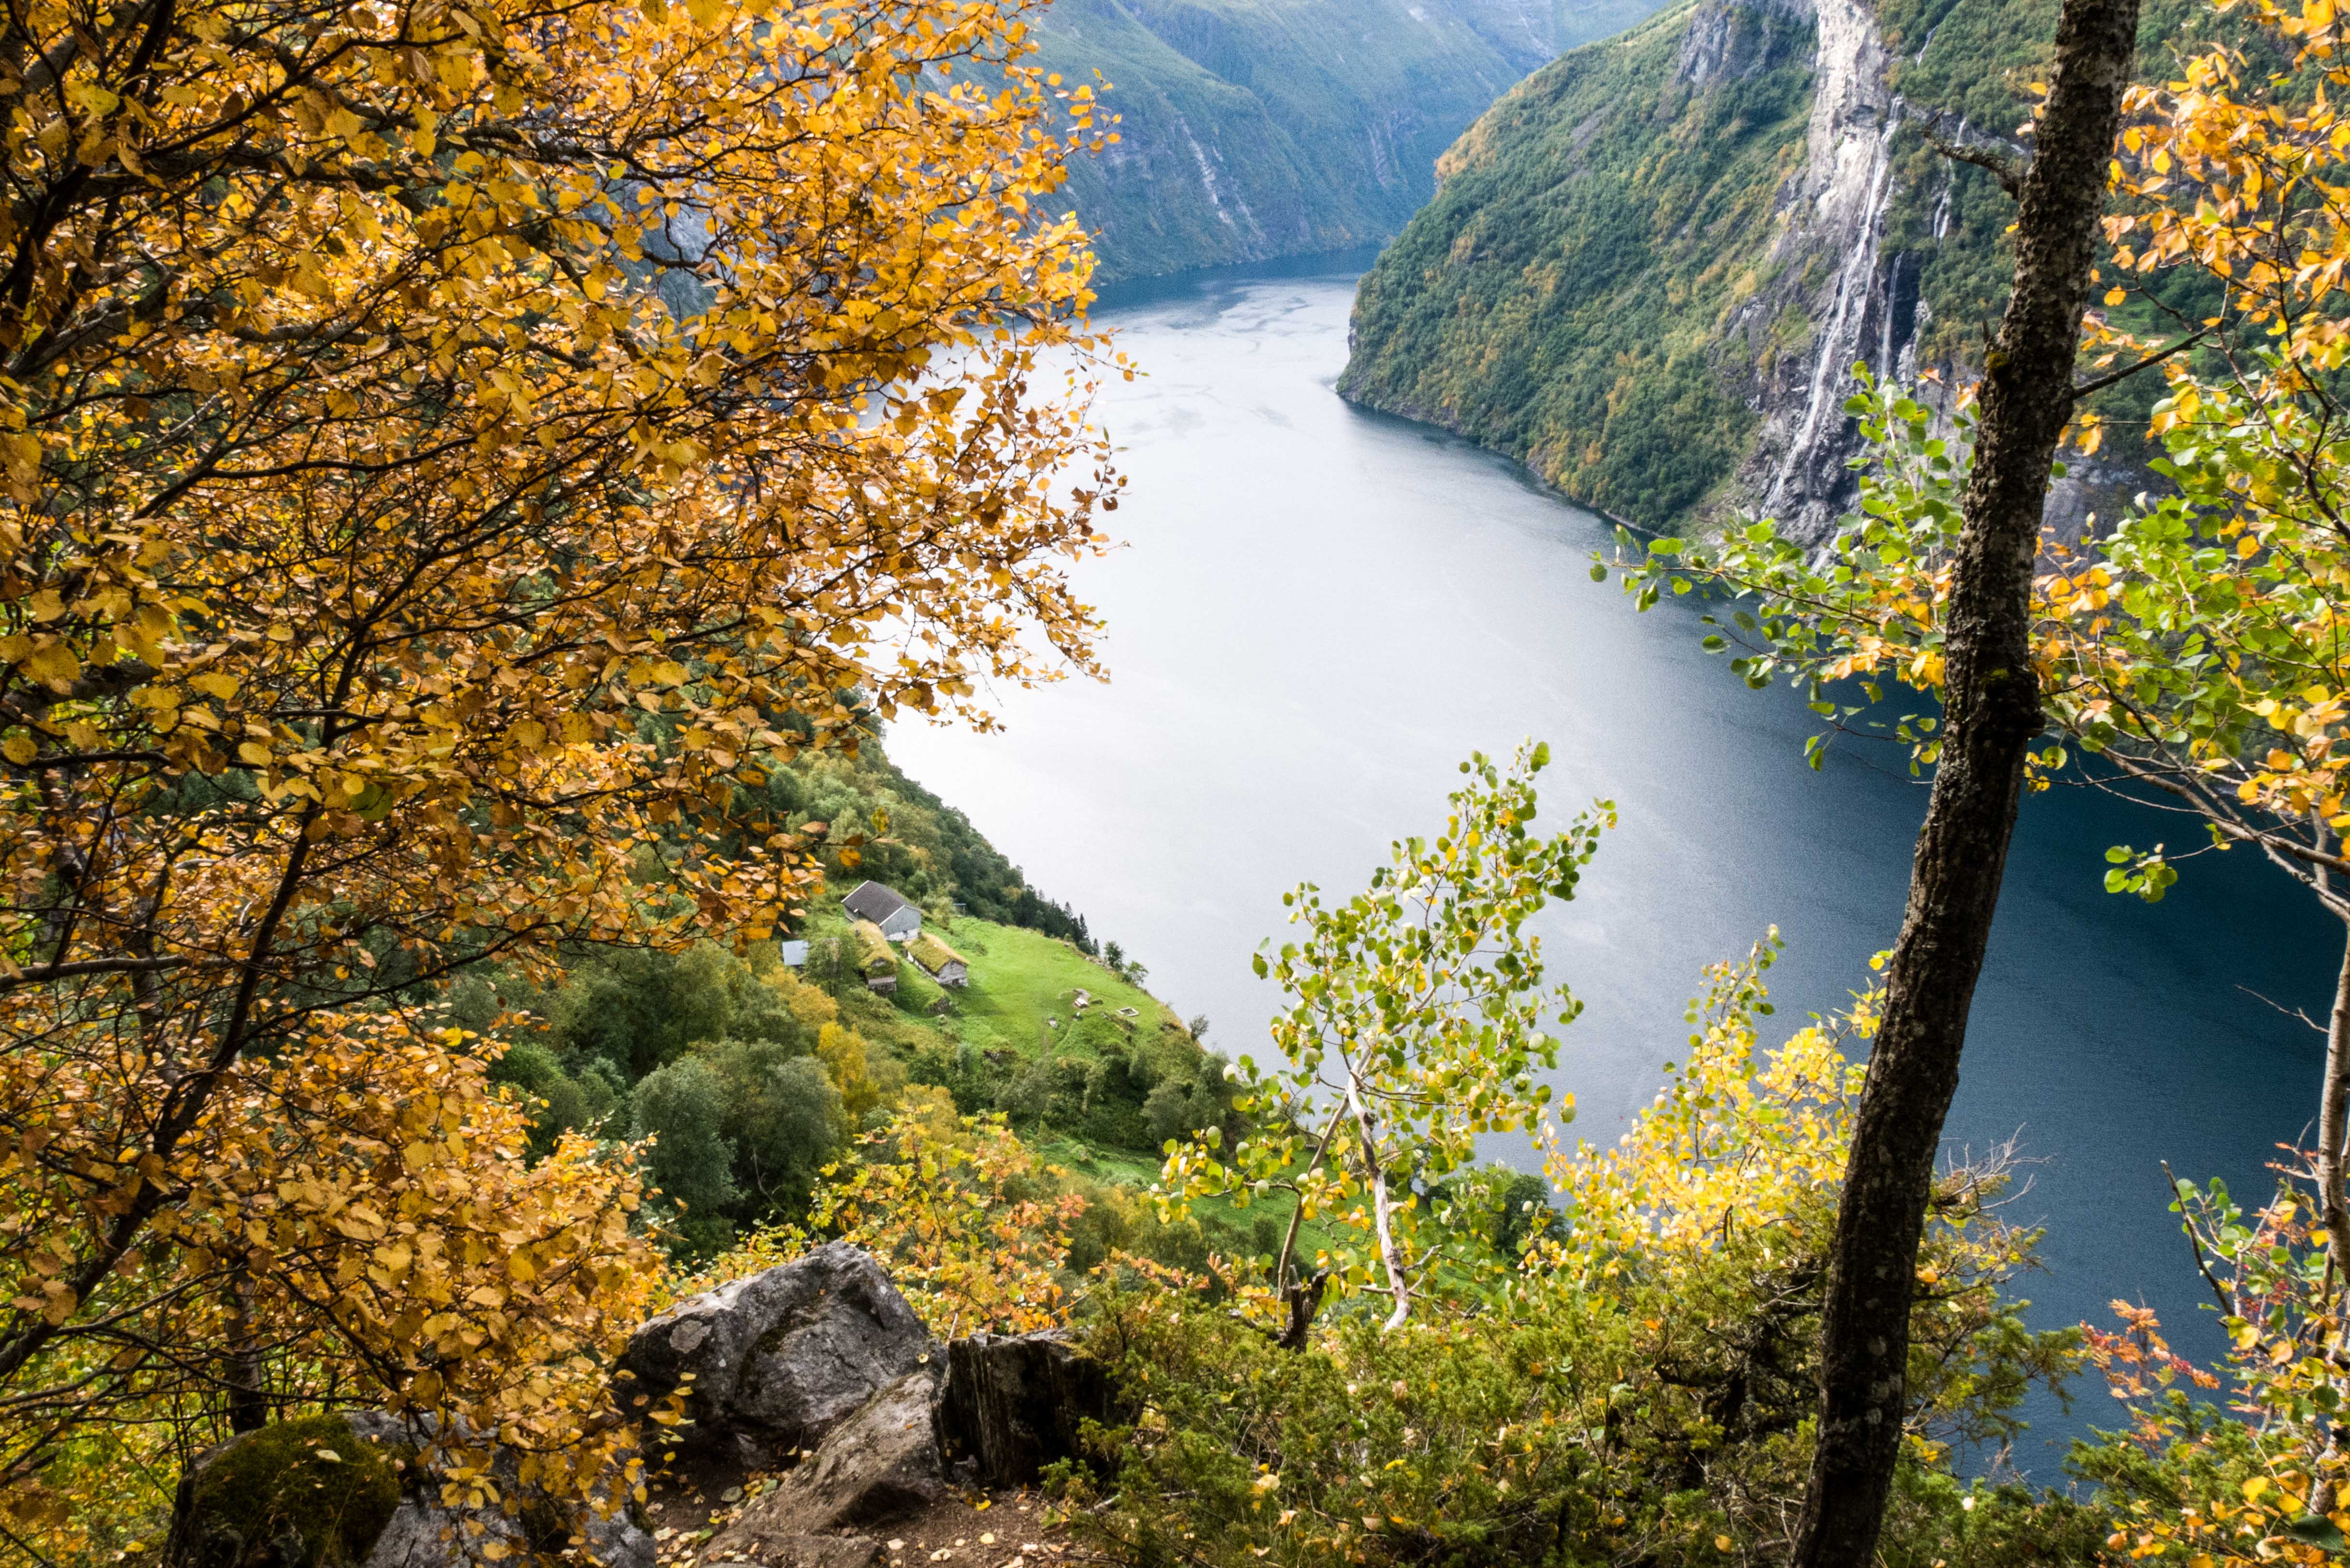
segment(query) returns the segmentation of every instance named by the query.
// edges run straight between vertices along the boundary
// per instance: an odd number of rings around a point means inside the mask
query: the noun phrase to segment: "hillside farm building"
[[[870,880],[864,882],[844,898],[842,906],[854,919],[872,922],[889,940],[902,941],[919,935],[921,928],[921,909],[889,887]]]
[[[962,955],[933,934],[922,934],[908,944],[907,952],[918,965],[943,986],[961,987],[968,982],[968,962]]]
[[[894,992],[898,985],[898,955],[879,925],[869,920],[858,919],[851,927],[850,940],[857,967],[868,989],[886,995]]]

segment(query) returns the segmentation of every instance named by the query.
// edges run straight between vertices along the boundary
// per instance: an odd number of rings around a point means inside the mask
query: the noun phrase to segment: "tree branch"
[[[2103,390],[2189,348],[2214,329],[2215,324],[2206,324],[2156,352],[2126,368],[2074,387],[2070,395],[2076,401]]]
[[[1939,153],[1950,160],[1973,165],[1990,172],[2010,198],[2021,200],[2024,173],[2012,160],[1985,149],[1968,147],[1947,141],[1929,129],[1922,132],[1925,139]]]

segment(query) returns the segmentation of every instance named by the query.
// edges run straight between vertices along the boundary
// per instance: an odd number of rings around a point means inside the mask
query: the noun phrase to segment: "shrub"
[[[188,1525],[195,1568],[348,1568],[364,1562],[399,1505],[401,1489],[396,1469],[400,1458],[359,1439],[344,1418],[331,1414],[271,1425],[240,1438],[195,1475]]]

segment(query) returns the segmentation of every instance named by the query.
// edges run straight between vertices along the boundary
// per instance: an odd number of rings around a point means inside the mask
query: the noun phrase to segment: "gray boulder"
[[[827,1432],[919,1366],[935,1349],[926,1328],[871,1256],[844,1242],[832,1242],[796,1260],[681,1302],[637,1330],[621,1359],[618,1390],[623,1407],[645,1410],[685,1384],[687,1425],[675,1434],[687,1448],[719,1449],[743,1465],[764,1469],[819,1442]]]
[[[499,1507],[453,1508],[442,1501],[441,1479],[421,1467],[430,1433],[380,1411],[352,1411],[280,1422],[236,1437],[201,1455],[183,1479],[169,1554],[175,1568],[467,1568],[494,1542],[516,1553],[565,1551],[575,1521],[536,1489],[519,1483],[519,1456],[504,1449],[493,1456],[493,1470],[518,1506],[519,1518]],[[584,1558],[598,1568],[655,1568],[651,1537],[623,1510],[583,1523]]]
[[[1105,1366],[1086,1354],[1060,1329],[1017,1335],[976,1334],[951,1344],[939,1423],[946,1453],[953,1461],[972,1463],[980,1485],[1002,1487],[1034,1483],[1045,1464],[1082,1456],[1078,1428],[1087,1418],[1108,1427],[1121,1419],[1122,1407]]]
[[[946,1477],[937,1424],[941,1368],[934,1365],[919,1366],[881,1391],[828,1434],[816,1449],[714,1539],[704,1555],[712,1562],[738,1559],[771,1563],[816,1550],[816,1539],[847,1527],[875,1525],[921,1510],[946,1494]]]

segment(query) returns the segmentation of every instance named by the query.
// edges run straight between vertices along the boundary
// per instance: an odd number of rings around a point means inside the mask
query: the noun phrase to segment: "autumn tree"
[[[1527,744],[1506,768],[1481,753],[1471,758],[1440,833],[1398,841],[1365,891],[1337,904],[1309,882],[1283,898],[1305,936],[1253,961],[1259,976],[1274,978],[1290,1001],[1271,1029],[1279,1061],[1263,1067],[1246,1054],[1235,1065],[1240,1106],[1260,1127],[1227,1152],[1215,1134],[1170,1145],[1161,1187],[1175,1201],[1225,1191],[1247,1199],[1283,1190],[1295,1202],[1271,1276],[1287,1314],[1284,1342],[1298,1348],[1326,1288],[1387,1295],[1390,1327],[1405,1322],[1431,1253],[1416,1252],[1408,1226],[1417,1186],[1433,1185],[1473,1160],[1481,1134],[1541,1129],[1551,1092],[1534,1075],[1556,1063],[1557,1043],[1544,1028],[1580,1011],[1565,987],[1545,986],[1539,940],[1525,925],[1553,899],[1568,899],[1615,811],[1605,802],[1547,838],[1535,832],[1536,775],[1550,762],[1547,745]],[[1367,1244],[1304,1275],[1296,1258],[1303,1221],[1326,1213],[1362,1233]]]
[[[2350,587],[2350,466],[2339,380],[2345,339],[2341,275],[2350,240],[2339,202],[2343,124],[2325,96],[2350,79],[2330,8],[2238,5],[2290,73],[2249,69],[2241,51],[2215,47],[2182,63],[2175,79],[2133,89],[2114,182],[2128,203],[2106,223],[2116,271],[2104,304],[2119,307],[2148,275],[2197,270],[2223,292],[2222,310],[2156,340],[2092,319],[2109,376],[2158,364],[2169,382],[2149,421],[2160,483],[2084,545],[2047,538],[2033,588],[2031,649],[2048,720],[2065,740],[2036,753],[2035,784],[2064,775],[2179,818],[2182,841],[2108,848],[2107,888],[2157,900],[2195,855],[2243,848],[2262,857],[2347,924],[2345,771],[2350,764],[2350,650],[2343,630]],[[1760,596],[1731,626],[1750,680],[1861,680],[1877,696],[1893,683],[1932,694],[1943,690],[1960,495],[1978,461],[1970,410],[1945,433],[1924,407],[1895,389],[1872,389],[1855,405],[1873,442],[1861,515],[1820,556],[1762,527],[1703,553],[1697,570]],[[2350,1130],[2350,952],[2335,976],[2308,1182],[2334,1256],[2350,1256],[2350,1201],[2343,1171]],[[1926,762],[1942,742],[1925,718],[1894,724]],[[1818,688],[1816,706],[1837,723],[1869,725],[1872,708],[1835,704]],[[2080,444],[2094,449],[2106,432],[2085,418]]]
[[[2030,124],[2034,155],[2021,171],[1983,153],[2017,204],[2014,286],[1978,384],[1973,464],[1939,518],[1953,528],[1943,571],[1943,632],[1930,659],[1943,701],[1932,790],[1916,851],[1905,917],[1892,953],[1882,1017],[1855,1122],[1823,1319],[1818,1428],[1814,1471],[1791,1561],[1804,1568],[1860,1568],[1873,1560],[1899,1454],[1915,1278],[1942,1127],[1956,1087],[1971,998],[1988,941],[2030,751],[2046,723],[2032,648],[2032,587],[2052,462],[2078,396],[2074,369],[2095,259],[2097,226],[2138,24],[2137,0],[2066,0],[2059,17],[2048,88]],[[1647,604],[1666,586],[1684,592],[1698,577],[1673,570],[1677,543],[1666,541],[1639,587]],[[1775,536],[1767,519],[1748,530],[1754,541]],[[1742,587],[1735,574],[1714,573],[1714,581]]]
[[[636,1306],[631,1244],[613,1230],[631,1188],[573,1144],[533,1168],[478,1080],[484,1044],[437,1033],[427,1011],[441,981],[487,959],[529,972],[562,942],[677,945],[705,930],[765,935],[810,886],[809,846],[727,816],[763,771],[842,731],[857,705],[977,718],[973,684],[1090,668],[1092,623],[1060,564],[1092,548],[1111,482],[1084,413],[1085,236],[1047,205],[1092,111],[1023,63],[1029,0],[380,3],[31,0],[0,24],[5,198],[0,217],[0,857],[10,895],[0,919],[0,1222],[17,1289],[0,1327],[0,1492],[16,1521],[50,1521],[109,1444],[202,1441],[211,1422],[330,1398],[465,1418],[439,1432],[498,1432],[556,1480],[599,1428],[589,1364]]]

